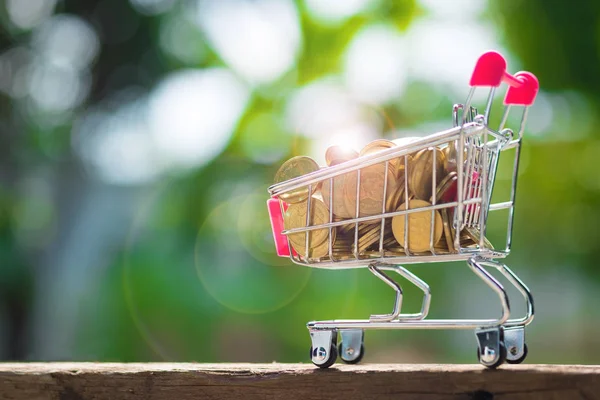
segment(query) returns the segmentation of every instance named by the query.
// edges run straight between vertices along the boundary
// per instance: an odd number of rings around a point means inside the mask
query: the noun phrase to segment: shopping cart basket
[[[464,105],[456,104],[453,110],[454,127],[401,145],[378,151],[275,184],[269,188],[268,206],[278,255],[289,257],[293,263],[309,267],[336,269],[366,267],[395,291],[396,295],[392,313],[384,315],[371,315],[369,319],[316,321],[307,323],[312,343],[310,352],[312,362],[323,369],[331,366],[339,355],[345,363],[358,363],[364,355],[364,329],[474,329],[478,343],[477,359],[486,367],[495,368],[504,362],[519,363],[526,358],[525,328],[534,317],[533,299],[529,289],[507,266],[496,260],[506,257],[510,251],[520,151],[528,107],[533,104],[538,90],[538,81],[532,73],[522,72],[512,75],[506,72],[506,60],[497,52],[487,52],[479,58],[470,81],[470,90]],[[502,315],[496,319],[427,319],[431,298],[430,287],[403,265],[415,263],[447,262],[465,260],[472,271],[496,292],[500,300]],[[500,155],[510,148],[514,150],[511,193],[508,201],[492,204],[491,197]],[[397,273],[424,292],[420,313],[401,314],[402,294],[401,286],[388,275],[389,271]],[[506,247],[496,250],[486,238],[488,212],[508,209]],[[510,318],[509,298],[502,284],[485,269],[496,268],[525,297],[526,311],[523,317]],[[495,91],[503,82],[508,84],[501,121],[496,131],[488,125]],[[300,192],[307,194],[302,206],[302,225],[287,227],[288,207],[299,208],[298,204],[290,205],[284,200]],[[487,88],[490,92],[482,115],[471,104],[476,88]],[[516,106],[522,107],[522,117],[516,134],[506,126],[510,110]],[[311,241],[318,235],[323,238],[320,252],[313,252]],[[345,255],[336,250],[343,234],[349,250]],[[335,209],[343,195],[344,213]],[[388,198],[400,198],[391,209]],[[373,180],[380,180],[377,191],[373,189]],[[438,244],[443,236],[446,244],[442,249]],[[361,242],[367,229],[368,243]],[[346,187],[338,191],[341,179]],[[316,217],[317,204],[320,208],[320,218]],[[445,174],[444,180],[440,182],[440,174]]]

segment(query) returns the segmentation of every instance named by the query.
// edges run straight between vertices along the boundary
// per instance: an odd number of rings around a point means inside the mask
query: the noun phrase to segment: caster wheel
[[[314,365],[320,368],[324,369],[328,368],[334,364],[337,358],[337,347],[333,344],[331,344],[330,350],[329,357],[324,363],[320,364],[315,363],[313,360],[313,349],[311,346],[310,351],[310,358]]]
[[[507,353],[506,348],[503,342],[500,342],[500,354],[497,360],[492,364],[488,365],[489,364],[484,364],[481,360],[480,350],[481,349],[477,348],[477,358],[480,363],[486,367],[490,369],[495,369],[504,363],[506,360]]]
[[[342,342],[338,347],[338,352],[341,359],[344,363],[349,364],[356,364],[360,363],[363,358],[365,351],[364,346],[365,345],[361,344],[359,356],[355,359],[351,360],[347,360],[344,358],[344,354],[342,350]]]
[[[527,356],[528,352],[528,349],[527,344],[524,344],[523,353],[523,355],[519,358],[515,360],[511,360],[507,359],[506,362],[509,364],[519,364],[523,362]]]

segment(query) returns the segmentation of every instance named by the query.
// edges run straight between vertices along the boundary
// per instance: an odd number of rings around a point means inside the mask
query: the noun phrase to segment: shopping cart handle
[[[511,85],[508,89],[504,101],[504,105],[512,105],[531,106],[534,102],[539,89],[539,82],[535,75],[529,72],[518,72],[511,78],[519,82],[521,85]]]
[[[489,51],[480,56],[477,62],[470,81],[470,86],[474,87],[477,86],[498,87],[502,82],[506,69],[507,64],[505,59],[500,53],[493,51]]]
[[[284,229],[284,224],[282,212],[278,199],[272,198],[267,200],[267,204],[272,230],[277,255],[281,257],[290,257],[290,250],[287,237],[281,233]]]
[[[519,72],[513,76],[506,71],[507,65],[505,58],[500,53],[493,51],[489,51],[480,56],[477,62],[470,81],[470,86],[475,87],[497,87],[504,81],[509,87],[504,102],[505,105],[516,105],[529,106],[533,104],[539,88],[539,84],[537,78],[532,74],[528,72]]]

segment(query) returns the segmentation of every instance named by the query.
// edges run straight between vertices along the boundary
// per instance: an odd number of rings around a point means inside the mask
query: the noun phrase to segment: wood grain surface
[[[327,399],[467,399],[480,400],[503,399],[600,399],[600,366],[534,365],[504,366],[496,370],[488,370],[478,365],[437,365],[369,364],[357,366],[337,365],[327,370],[320,370],[308,364],[207,364],[179,363],[0,363],[0,399],[44,400],[49,399],[70,400],[107,399],[113,400],[156,399],[184,400],[189,399],[278,399],[290,400]]]

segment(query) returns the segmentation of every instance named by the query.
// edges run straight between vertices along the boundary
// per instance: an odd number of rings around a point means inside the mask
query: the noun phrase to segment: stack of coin
[[[290,204],[285,212],[284,219],[284,228],[288,230],[325,224],[329,222],[329,210],[325,205],[317,196],[313,196],[310,200],[310,205],[307,199],[301,202]],[[295,251],[301,256],[305,258],[319,258],[329,254],[329,228],[325,228],[289,234],[288,238]],[[336,241],[337,229],[331,229],[331,240],[333,245]]]
[[[356,171],[345,176],[343,188],[343,198],[346,211],[354,216],[358,213],[358,217],[377,215],[387,211],[393,211],[388,209],[383,210],[389,196],[393,196],[397,191],[398,180],[395,174],[393,165],[389,164],[386,171],[386,164],[378,164],[361,169],[360,176]],[[370,222],[376,223],[377,219]],[[387,186],[383,186],[387,180]]]
[[[285,230],[301,228],[373,216],[358,223],[354,222],[330,228],[315,229],[288,235],[290,243],[301,258],[341,261],[358,258],[362,259],[401,256],[439,255],[457,253],[460,249],[455,248],[454,207],[445,207],[432,210],[412,211],[420,208],[454,202],[457,195],[457,178],[456,149],[453,145],[442,147],[431,147],[381,163],[364,167],[357,171],[348,172],[307,187],[296,189],[279,196],[289,205],[284,217]],[[332,146],[327,149],[325,157],[328,168],[361,157],[392,148],[404,143],[379,139],[368,144],[359,152],[340,146]],[[318,164],[308,157],[294,157],[282,165],[276,176],[276,183],[281,182],[319,170]],[[479,230],[465,227],[459,234],[460,248],[478,246],[480,237]],[[390,217],[388,213],[406,210],[410,212]],[[493,247],[485,237],[483,242],[488,249]]]

